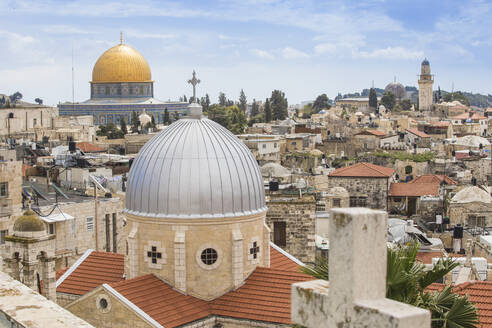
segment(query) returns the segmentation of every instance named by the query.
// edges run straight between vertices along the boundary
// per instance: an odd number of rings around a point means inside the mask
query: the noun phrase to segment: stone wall
[[[267,204],[268,210],[266,218],[266,222],[272,232],[272,236],[271,240],[274,241],[274,222],[286,222],[286,246],[282,248],[295,257],[304,262],[314,262],[315,256],[315,227],[316,217],[315,213],[316,207],[316,202],[313,196],[304,196],[303,198],[291,197],[275,197],[267,200]]]
[[[485,226],[492,226],[492,204],[488,204],[476,202],[470,203],[451,203],[449,206],[450,225],[461,224],[467,227],[468,223],[468,219],[469,215],[485,216]]]
[[[389,187],[389,178],[345,177],[334,177],[330,176],[328,180],[329,188],[338,187],[342,187],[346,189],[351,197],[366,197],[366,207],[374,209],[387,209],[387,199]]]
[[[66,309],[78,317],[99,328],[129,327],[136,328],[152,328],[154,326],[144,320],[115,297],[111,294],[107,292],[101,287],[89,293],[90,294],[67,306]],[[102,309],[99,304],[101,298],[104,298],[108,304],[106,309]]]

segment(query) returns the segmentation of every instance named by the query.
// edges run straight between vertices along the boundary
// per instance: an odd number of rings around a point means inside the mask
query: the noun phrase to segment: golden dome
[[[133,48],[127,45],[121,43],[111,48],[101,55],[94,66],[92,76],[92,82],[99,83],[140,82],[151,82],[151,70],[145,58],[137,51]]]

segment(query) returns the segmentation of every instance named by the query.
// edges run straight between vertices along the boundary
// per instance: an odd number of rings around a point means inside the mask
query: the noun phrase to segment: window
[[[292,146],[296,146],[296,142],[295,141],[291,143]]]
[[[8,197],[8,182],[1,182],[0,185],[0,197]]]
[[[140,94],[143,95],[144,93],[144,87],[142,86],[140,86]]]
[[[203,250],[201,254],[201,260],[204,264],[209,265],[210,265],[214,264],[217,260],[218,257],[217,252],[215,249],[211,248],[207,248]]]
[[[266,148],[266,144],[263,144],[262,147],[264,150]]]
[[[99,302],[100,308],[102,309],[106,309],[108,307],[108,303],[106,299],[105,298],[101,298]]]
[[[341,199],[337,198],[334,198],[333,201],[333,207],[341,207]]]
[[[277,148],[277,143],[274,143],[274,148]]]
[[[407,175],[412,173],[413,169],[412,166],[409,165],[405,167],[405,174],[407,174]]]
[[[162,258],[162,254],[161,252],[157,252],[157,248],[156,246],[152,246],[151,249],[151,251],[147,251],[147,257],[151,259],[152,264],[157,264],[157,260]]]
[[[33,127],[35,127],[37,123],[37,119],[35,117],[33,120]]]
[[[358,197],[352,196],[354,197],[350,197],[350,207],[366,207],[367,203],[367,197]]]
[[[86,231],[90,232],[94,231],[94,217],[87,217],[86,220]]]
[[[54,235],[56,231],[55,227],[55,223],[50,223],[48,226],[48,230],[49,234],[53,235],[53,233]]]
[[[113,237],[113,252],[116,253],[117,251],[117,215],[118,214],[114,213],[112,215],[112,219]]]
[[[401,197],[397,197],[393,198],[393,201],[397,203],[399,203],[403,200],[402,199]]]
[[[256,241],[255,241],[249,251],[250,255],[252,255],[253,259],[257,259],[258,253],[260,252],[260,248],[257,243]]]
[[[110,252],[110,214],[106,214],[105,217],[105,229],[106,235],[106,252]]]
[[[109,95],[110,94],[110,90],[109,86],[106,86],[105,91],[106,95]]]
[[[277,222],[274,222],[274,242],[277,246],[284,247],[286,246],[286,222],[282,222],[281,221]]]
[[[9,235],[8,234],[8,230],[1,230],[0,233],[0,243],[1,245],[5,244],[5,236]]]

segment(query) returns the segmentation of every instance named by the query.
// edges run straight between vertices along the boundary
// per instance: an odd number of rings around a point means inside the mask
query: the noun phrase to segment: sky
[[[405,85],[416,86],[422,59],[428,57],[435,80],[435,87],[492,94],[492,1],[468,0],[415,0],[411,1],[389,0],[337,0],[329,1],[279,0],[157,1],[149,0],[127,1],[74,0],[67,1],[24,0],[20,1],[0,0],[0,93],[11,94],[19,90],[30,103],[39,96],[49,105],[72,100],[72,61],[73,57],[75,101],[83,101],[89,98],[89,85],[93,66],[102,53],[119,42],[120,30],[125,42],[138,50],[150,64],[155,85],[155,97],[162,100],[177,100],[184,94],[191,95],[191,87],[186,83],[194,69],[202,82],[197,89],[198,97],[208,93],[215,102],[220,91],[229,98],[237,100],[242,88],[249,100],[267,98],[275,88],[284,91],[290,104],[311,100],[325,92],[331,99],[338,94],[359,91],[372,85],[382,88],[395,78]]]

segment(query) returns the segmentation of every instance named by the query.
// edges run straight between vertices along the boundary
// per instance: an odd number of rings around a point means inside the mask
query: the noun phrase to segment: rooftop
[[[458,183],[454,180],[445,175],[436,175],[431,174],[427,175],[421,175],[410,181],[409,183],[439,183],[439,184],[443,182],[446,184],[451,185],[457,185]]]
[[[349,166],[337,169],[328,175],[331,177],[363,177],[386,178],[392,176],[395,171],[394,169],[373,164],[369,163],[362,162]]]
[[[431,137],[427,134],[423,132],[418,130],[419,129],[406,129],[406,131],[413,134],[418,136],[422,138],[429,138]]]
[[[391,183],[389,192],[389,196],[395,197],[410,197],[431,196],[439,196],[439,183]]]
[[[58,270],[57,274],[56,291],[69,294],[79,295],[83,295],[104,283],[109,283],[122,281],[124,272],[124,255],[115,253],[103,252],[88,250],[85,254],[69,268]]]

